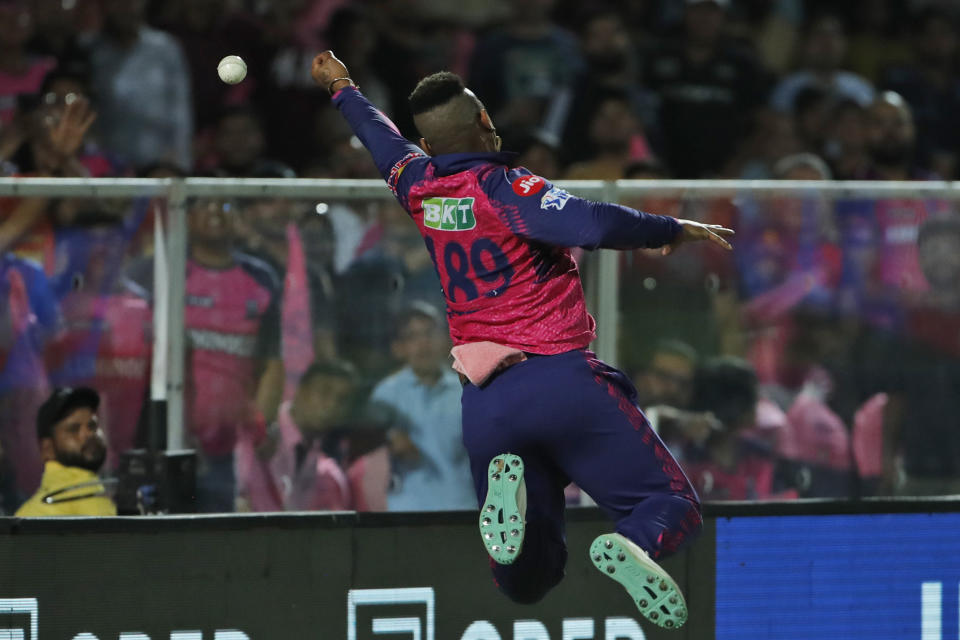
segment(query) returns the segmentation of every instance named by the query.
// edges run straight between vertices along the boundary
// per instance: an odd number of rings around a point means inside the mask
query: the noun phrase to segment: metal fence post
[[[619,256],[617,251],[608,249],[598,251],[594,281],[596,295],[596,314],[598,338],[595,344],[595,350],[599,358],[616,367],[619,321]],[[619,192],[617,184],[612,181],[606,181],[603,188],[602,199],[607,202],[617,202]]]
[[[168,360],[167,399],[167,448],[174,450],[185,448],[184,437],[185,406],[184,399],[184,374],[186,341],[185,330],[185,286],[187,251],[186,192],[184,180],[172,180],[168,203],[168,267],[169,315],[168,319],[169,337],[167,356]]]

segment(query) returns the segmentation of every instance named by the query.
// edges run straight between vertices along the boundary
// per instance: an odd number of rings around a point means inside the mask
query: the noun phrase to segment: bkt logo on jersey
[[[475,198],[469,197],[467,198],[431,198],[423,200],[422,205],[424,213],[424,225],[433,229],[451,231],[461,231],[475,228],[476,224],[473,208]]]

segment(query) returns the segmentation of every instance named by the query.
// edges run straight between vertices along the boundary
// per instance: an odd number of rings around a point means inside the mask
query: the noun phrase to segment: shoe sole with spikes
[[[614,533],[601,535],[595,539],[590,548],[591,560],[598,570],[623,586],[634,600],[641,614],[656,625],[668,629],[675,629],[684,625],[689,617],[685,600],[678,586],[666,571],[650,558],[644,550],[622,535]]]
[[[488,468],[488,492],[481,508],[479,527],[484,545],[491,558],[499,564],[508,565],[513,563],[521,551],[525,532],[526,491],[524,479],[524,466],[521,457],[506,453],[492,458]]]

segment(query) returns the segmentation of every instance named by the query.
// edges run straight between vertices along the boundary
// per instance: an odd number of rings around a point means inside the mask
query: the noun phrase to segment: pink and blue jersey
[[[334,102],[370,153],[389,186],[419,228],[439,276],[445,294],[450,332],[454,345],[487,341],[537,354],[551,355],[585,347],[595,338],[595,322],[587,311],[577,266],[568,247],[630,249],[670,244],[679,232],[679,224],[672,218],[648,214],[615,204],[591,202],[576,197],[522,168],[509,169],[512,153],[457,153],[430,157],[400,135],[395,126],[352,86],[334,95]]]

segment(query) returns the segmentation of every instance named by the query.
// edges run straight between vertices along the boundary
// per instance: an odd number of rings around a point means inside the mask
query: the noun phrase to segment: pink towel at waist
[[[469,379],[471,383],[478,386],[482,384],[494,373],[527,359],[526,355],[520,350],[487,341],[470,343],[453,347],[451,351],[454,361],[452,368]]]

